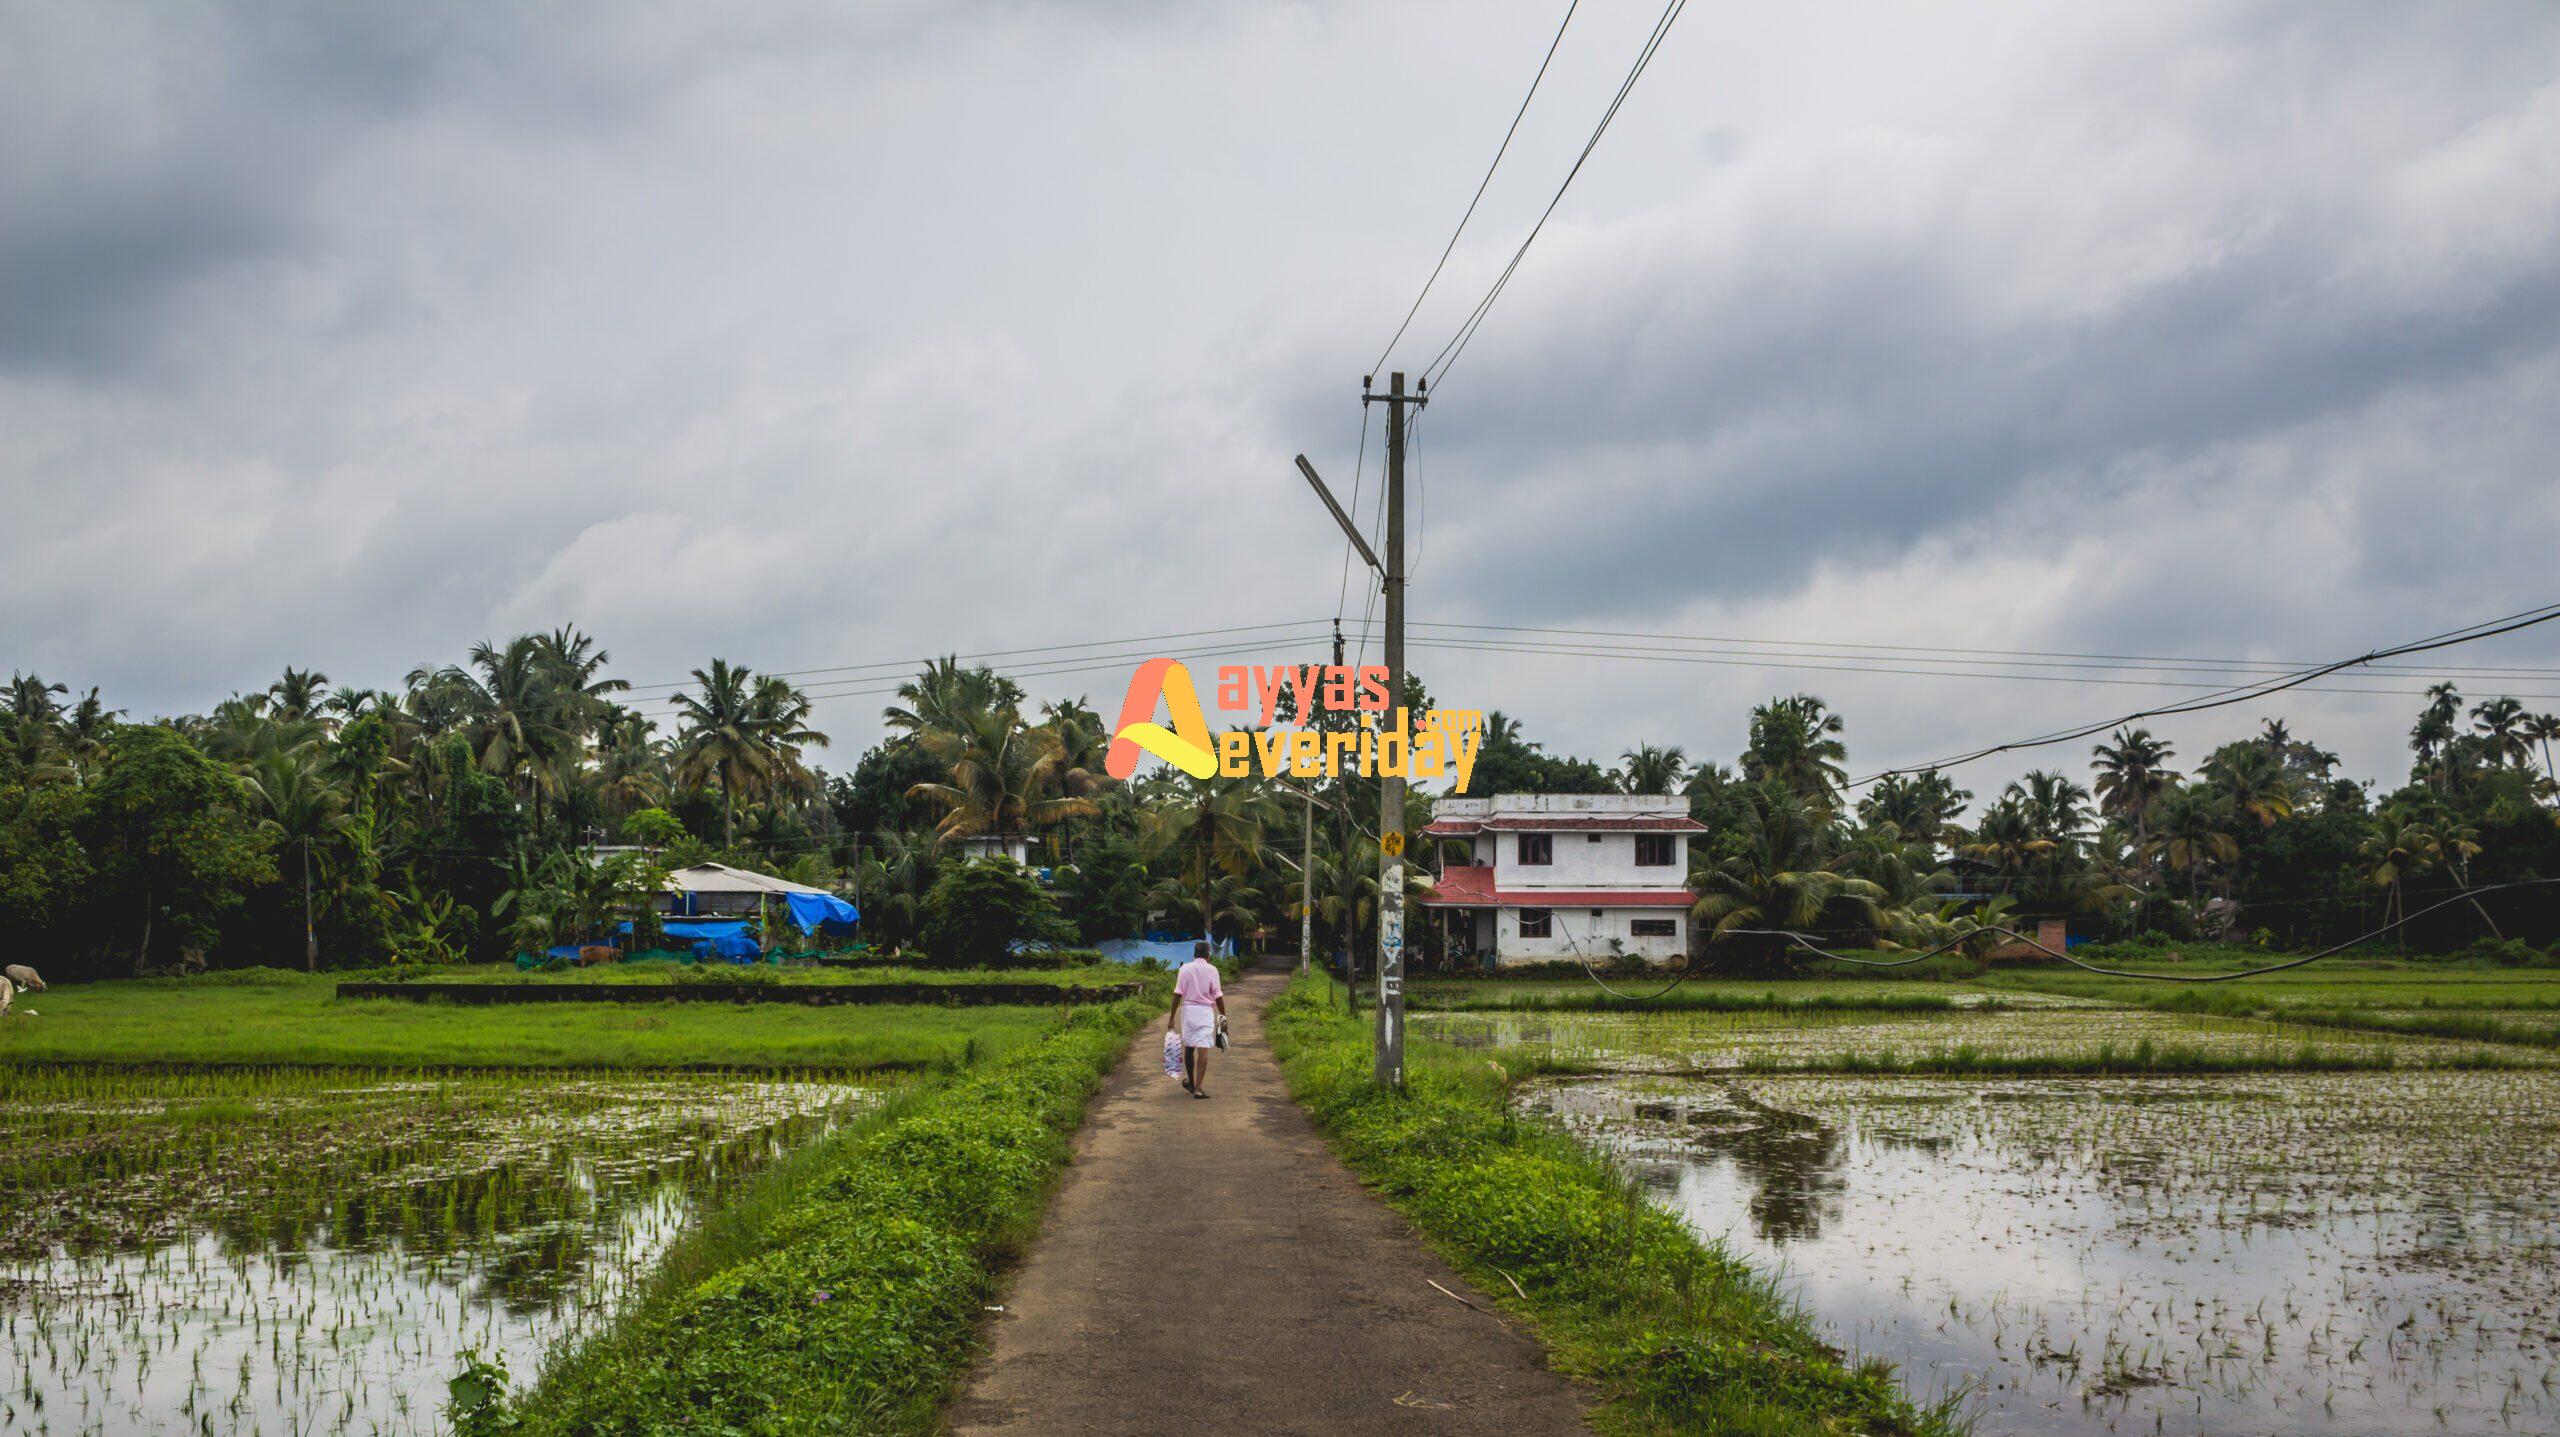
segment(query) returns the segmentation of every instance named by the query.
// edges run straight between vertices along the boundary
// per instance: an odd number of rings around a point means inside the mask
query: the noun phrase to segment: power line
[[[1253,632],[1281,628],[1295,628],[1325,622],[1312,619],[1216,628],[1180,632],[944,655],[940,654],[791,670],[766,671],[768,676],[785,678],[873,669],[895,669],[934,661],[938,658],[980,659],[1124,645],[1170,639]],[[690,680],[629,685],[626,691],[636,693],[690,688],[695,681]]]
[[[2289,672],[2319,663],[2306,660],[2206,658],[2072,651],[2056,651],[1794,639],[1767,639],[1712,635],[1687,635],[1640,631],[1415,621],[1416,627],[1592,637],[1644,639],[1683,644],[1722,644],[1790,649],[1831,649],[1886,652],[1898,655],[1952,654],[1970,657],[2110,661],[2131,665],[2200,669],[2218,667]],[[2422,667],[2375,664],[2378,671],[2498,677],[2560,677],[2560,667]]]
[[[2499,618],[2306,669],[2281,679],[2229,688],[2199,698],[2021,740],[1994,745],[1929,764],[1884,770],[1845,786],[1854,790],[1890,776],[1947,769],[2000,753],[2069,742],[2143,719],[2195,712],[2252,701],[2307,684],[2330,673],[2382,659],[2444,648],[2510,633],[2560,618],[2560,604],[2547,604]]]
[[[1670,0],[1638,56],[1562,183],[1505,268],[1442,350],[1425,369],[1425,384],[1445,383],[1445,377],[1515,273],[1530,248],[1616,117],[1684,8],[1687,0]]]
[[[1371,374],[1383,373],[1396,344],[1401,340],[1427,297],[1481,201],[1549,67],[1578,6],[1578,0],[1571,0],[1553,39],[1496,152],[1459,222],[1409,310],[1371,368]]]
[[[1855,655],[1802,655],[1779,651],[1716,658],[1698,651],[1644,649],[1624,646],[1594,647],[1515,641],[1436,638],[1426,636],[1409,641],[1416,647],[1453,652],[1501,653],[1553,657],[1590,658],[1808,672],[1876,674],[2002,681],[2193,689],[2221,691],[2218,683],[2156,678],[2112,678],[2086,674],[2017,672],[1980,668],[1918,668],[1891,664],[1854,662]],[[2305,692],[2421,696],[2423,689],[2322,686],[2305,686]],[[2508,697],[2560,700],[2560,692],[2512,692]]]
[[[1156,647],[1114,654],[1086,655],[1051,666],[1008,669],[1002,676],[1008,678],[1031,678],[1111,669],[1157,657],[1184,659],[1238,652],[1236,645],[1223,643],[1168,651]],[[827,690],[822,687],[806,691],[804,696],[812,698],[836,698],[895,693],[910,681],[875,675],[837,681],[858,685],[852,688]],[[1254,642],[1281,645],[1325,643],[1329,633],[1309,626],[1301,633],[1269,636]]]

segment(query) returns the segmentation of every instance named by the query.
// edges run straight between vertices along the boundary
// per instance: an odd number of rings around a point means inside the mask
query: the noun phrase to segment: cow
[[[19,989],[30,993],[46,991],[46,985],[36,971],[26,965],[18,964],[0,968],[0,976],[4,976]]]
[[[577,963],[580,967],[612,963],[617,961],[619,954],[616,948],[605,945],[585,945],[578,950]]]
[[[0,976],[0,1015],[5,1015],[10,1009],[14,1000],[14,986],[6,976]]]

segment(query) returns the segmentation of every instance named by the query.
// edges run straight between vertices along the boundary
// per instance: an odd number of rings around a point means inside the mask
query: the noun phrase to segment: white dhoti
[[[1216,1013],[1213,1005],[1185,1003],[1181,1009],[1181,1032],[1183,1045],[1188,1048],[1211,1048],[1215,1047]]]

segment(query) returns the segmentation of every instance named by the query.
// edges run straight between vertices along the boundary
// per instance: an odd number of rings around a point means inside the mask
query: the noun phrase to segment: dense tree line
[[[415,668],[399,692],[333,687],[326,674],[296,669],[207,713],[142,723],[61,685],[20,674],[0,701],[0,937],[67,973],[105,974],[252,963],[351,967],[485,958],[598,936],[647,903],[665,868],[711,858],[853,893],[877,944],[980,931],[953,910],[966,891],[1021,888],[951,882],[976,840],[1023,841],[1047,880],[1028,925],[1060,941],[1098,941],[1148,929],[1294,940],[1309,871],[1320,948],[1369,947],[1378,908],[1375,790],[1341,777],[1299,786],[1148,769],[1126,784],[1104,776],[1107,726],[1081,698],[1031,707],[1019,685],[991,670],[939,659],[898,688],[884,739],[833,775],[816,765],[811,699],[784,679],[715,659],[665,699],[638,701],[591,637],[567,628],[476,646],[461,664]],[[1708,830],[1693,847],[1691,882],[1718,962],[1768,963],[1774,946],[1737,930],[1795,928],[1844,944],[1936,944],[1983,922],[2066,915],[2084,932],[2251,939],[2290,949],[2350,937],[2412,912],[2425,914],[2394,940],[2427,949],[2560,935],[2560,902],[2539,889],[2450,898],[2560,871],[2550,748],[2560,724],[2503,697],[2472,705],[2439,685],[2413,727],[2408,781],[2378,795],[2281,722],[2188,762],[2162,737],[2130,728],[2095,746],[2082,769],[2042,768],[1980,799],[1945,773],[1900,774],[1851,792],[1844,718],[1809,694],[1759,704],[1735,762],[1691,762],[1681,746],[1641,744],[1612,764],[1550,754],[1502,712],[1488,714],[1473,791],[1681,793]],[[1420,680],[1408,680],[1407,704],[1430,707]]]

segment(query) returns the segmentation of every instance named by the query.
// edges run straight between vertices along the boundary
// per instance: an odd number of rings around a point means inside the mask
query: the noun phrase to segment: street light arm
[[[1296,457],[1296,465],[1314,489],[1358,553],[1370,568],[1383,576],[1384,568],[1371,547],[1362,536],[1305,456],[1301,454]]]

